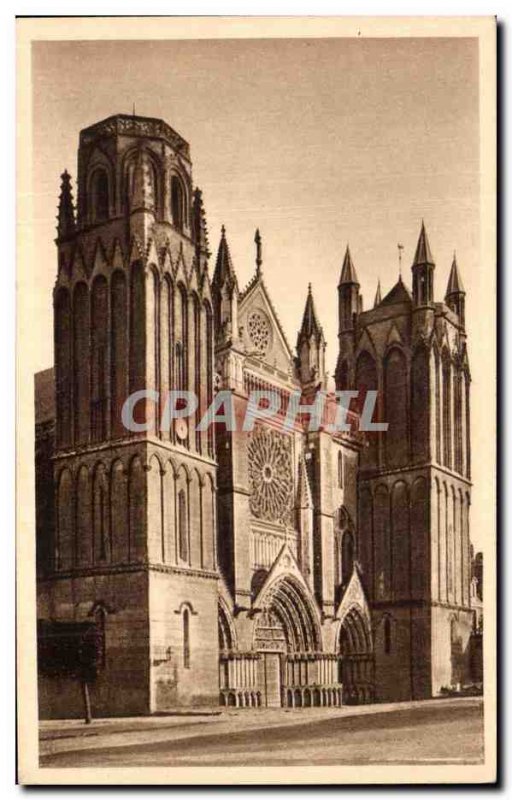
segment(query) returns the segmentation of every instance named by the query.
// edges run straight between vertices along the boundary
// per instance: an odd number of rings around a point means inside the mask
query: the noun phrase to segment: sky
[[[435,298],[443,300],[454,249],[467,293],[466,313],[473,384],[473,453],[478,435],[478,413],[485,413],[486,390],[479,367],[486,355],[472,341],[472,332],[479,341],[479,295],[485,288],[485,270],[495,268],[479,262],[479,128],[478,43],[470,38],[334,39],[41,42],[33,43],[33,173],[37,284],[33,296],[35,334],[32,356],[34,371],[53,364],[51,293],[56,274],[55,219],[61,172],[66,168],[75,179],[79,130],[115,113],[132,113],[164,119],[190,143],[194,182],[203,190],[213,267],[222,223],[225,227],[240,286],[245,286],[255,270],[254,230],[259,227],[263,242],[263,275],[292,348],[301,320],[309,281],[312,285],[317,311],[327,339],[327,368],[333,373],[336,361],[337,313],[336,289],[347,242],[359,277],[365,308],[372,306],[379,277],[384,295],[398,279],[398,243],[403,244],[403,280],[411,285],[410,267],[423,218],[435,260]],[[475,490],[478,478],[478,458],[473,457]]]

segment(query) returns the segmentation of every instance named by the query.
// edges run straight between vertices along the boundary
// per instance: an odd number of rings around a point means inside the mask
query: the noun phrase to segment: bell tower
[[[163,120],[117,114],[81,131],[78,155],[77,204],[74,208],[70,174],[63,173],[58,212],[58,271],[54,294],[56,409],[55,493],[56,499],[53,561],[49,578],[41,588],[43,605],[59,620],[81,622],[98,604],[105,609],[105,666],[90,694],[98,713],[149,713],[180,705],[217,702],[217,638],[206,635],[217,626],[216,483],[213,432],[195,430],[213,395],[213,308],[208,271],[208,240],[201,191],[193,188],[189,144]],[[169,390],[189,390],[198,400],[189,417],[166,424],[164,412]],[[74,707],[67,685],[54,686],[56,696]],[[139,396],[131,414],[126,400]]]

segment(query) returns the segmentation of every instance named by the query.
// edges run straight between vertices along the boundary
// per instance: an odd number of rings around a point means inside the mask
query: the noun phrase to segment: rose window
[[[248,318],[248,331],[250,339],[255,348],[261,353],[265,353],[269,347],[271,334],[269,324],[267,319],[260,311],[253,311]]]
[[[257,427],[249,439],[248,450],[248,457],[250,488],[250,506],[251,512],[255,517],[277,523],[286,524],[290,522],[293,494],[292,462],[291,453],[291,442],[290,438],[275,431]]]

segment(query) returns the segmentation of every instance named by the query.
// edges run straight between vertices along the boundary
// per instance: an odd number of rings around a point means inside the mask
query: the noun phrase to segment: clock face
[[[186,439],[188,432],[188,426],[186,421],[184,418],[180,418],[175,421],[175,432],[178,439],[182,441]]]

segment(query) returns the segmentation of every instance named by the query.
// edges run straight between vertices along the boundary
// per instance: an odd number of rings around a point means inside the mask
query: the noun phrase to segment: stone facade
[[[427,697],[466,679],[468,638],[471,631],[469,538],[470,455],[469,432],[469,373],[465,344],[463,291],[455,260],[445,303],[433,302],[433,261],[423,228],[413,268],[413,297],[401,282],[371,311],[363,312],[355,268],[348,250],[338,290],[340,328],[336,388],[378,389],[378,415],[390,422],[388,433],[362,435],[356,431],[359,406],[349,411],[350,431],[332,433],[324,422],[316,431],[305,414],[288,430],[283,424],[292,393],[299,392],[306,403],[327,389],[324,337],[309,290],[294,356],[264,283],[261,236],[256,232],[256,269],[249,286],[240,291],[224,228],[212,277],[201,192],[193,188],[189,145],[161,120],[117,115],[80,132],[76,210],[68,172],[63,174],[58,217],[58,273],[54,291],[55,369],[36,376],[36,456],[38,619],[47,623],[95,623],[103,634],[102,662],[90,690],[95,715],[156,713],[182,706],[309,706]],[[279,398],[279,409],[249,431],[230,431],[221,423],[200,432],[195,426],[220,390],[229,391],[237,422],[245,419],[250,391],[273,390]],[[80,686],[75,677],[40,672],[41,716],[79,716],[82,712]],[[189,420],[176,420],[168,431],[161,421],[169,389],[191,390],[198,396],[198,408]],[[127,396],[148,388],[160,399],[139,401],[134,417],[146,430],[128,431],[120,416]],[[326,413],[336,404],[331,392]]]

